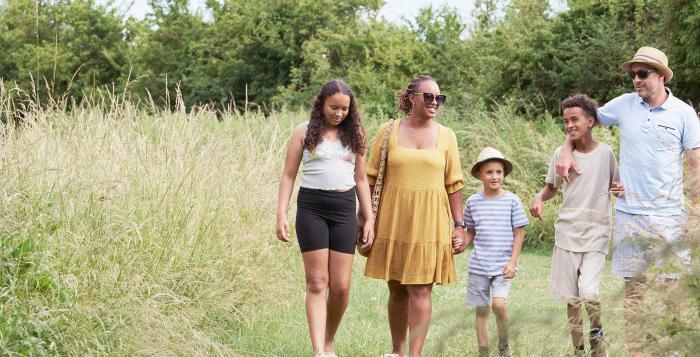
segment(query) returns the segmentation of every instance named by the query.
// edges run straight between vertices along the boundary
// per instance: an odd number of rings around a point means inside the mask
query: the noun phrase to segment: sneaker
[[[510,345],[504,344],[506,345],[499,345],[498,350],[498,356],[501,357],[512,357],[512,352],[509,346]]]
[[[590,331],[589,338],[591,357],[608,357],[608,354],[606,350],[606,344],[603,337],[604,335],[602,328],[595,328]]]
[[[490,353],[489,348],[488,346],[482,346],[484,347],[479,347],[478,352],[478,356],[481,357],[490,357]]]
[[[401,357],[398,354],[390,353],[386,353],[379,357]]]
[[[586,357],[584,346],[580,346],[576,348],[575,348],[573,356],[576,357]]]
[[[335,353],[331,351],[332,352],[324,352],[324,357],[338,357]]]

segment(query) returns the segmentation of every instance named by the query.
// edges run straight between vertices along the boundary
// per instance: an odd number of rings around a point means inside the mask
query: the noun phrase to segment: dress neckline
[[[440,124],[436,123],[437,127],[437,137],[436,144],[434,148],[423,149],[411,148],[400,145],[398,141],[398,131],[400,124],[403,119],[397,119],[398,123],[394,123],[394,130],[392,130],[392,140],[394,140],[394,146],[402,149],[416,151],[433,151],[438,150],[440,146],[441,132]]]

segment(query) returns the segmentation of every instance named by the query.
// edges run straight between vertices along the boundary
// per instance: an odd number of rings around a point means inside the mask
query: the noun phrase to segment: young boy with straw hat
[[[489,356],[487,325],[490,304],[495,315],[499,339],[498,356],[512,356],[508,342],[508,317],[506,305],[512,280],[516,274],[518,261],[524,238],[524,228],[528,223],[521,201],[516,195],[503,189],[503,180],[512,170],[512,164],[497,150],[487,146],[481,152],[471,171],[472,176],[480,180],[483,185],[483,191],[475,193],[467,200],[464,210],[464,222],[467,229],[465,248],[472,240],[474,245],[469,264],[466,304],[476,308],[476,331],[480,356]]]

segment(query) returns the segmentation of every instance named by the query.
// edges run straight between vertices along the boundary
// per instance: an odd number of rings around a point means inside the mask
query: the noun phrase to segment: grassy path
[[[549,251],[528,250],[524,253],[521,259],[519,275],[514,282],[509,301],[512,345],[516,356],[563,356],[571,352],[568,333],[565,322],[565,304],[549,300],[549,276],[550,262]],[[268,301],[268,305],[260,307],[260,311],[248,329],[237,331],[225,337],[223,342],[233,346],[234,351],[242,356],[311,356],[310,346],[303,306],[303,282],[300,258],[298,264],[290,269],[289,275],[296,280],[293,285],[299,288],[293,291],[280,291],[278,300]],[[365,259],[358,256],[355,263],[351,294],[351,300],[336,341],[336,351],[339,356],[378,356],[390,350],[390,337],[386,315],[386,304],[388,291],[384,282],[365,278],[362,274]],[[433,318],[424,352],[424,356],[475,356],[476,344],[473,309],[463,304],[465,292],[469,251],[457,257],[459,283],[446,286],[436,286],[433,295]],[[623,282],[609,274],[609,266],[602,282],[604,324],[610,345],[610,356],[623,355],[620,339],[622,321],[620,292]],[[492,315],[489,329],[492,345],[495,345],[495,325]]]

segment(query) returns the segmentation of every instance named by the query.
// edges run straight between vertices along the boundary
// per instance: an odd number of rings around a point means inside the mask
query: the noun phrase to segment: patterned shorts
[[[682,273],[686,271],[690,262],[690,250],[682,234],[682,228],[686,220],[686,215],[666,216],[640,215],[623,212],[618,210],[615,219],[613,239],[612,274],[621,277],[643,277],[648,271],[649,267],[652,263],[660,278],[677,279]]]

